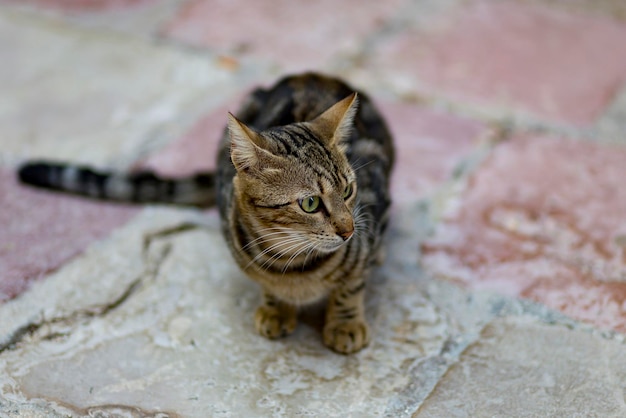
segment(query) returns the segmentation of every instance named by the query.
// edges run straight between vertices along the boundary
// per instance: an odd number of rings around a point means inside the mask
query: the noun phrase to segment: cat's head
[[[259,235],[272,234],[273,241],[282,242],[280,250],[286,252],[299,251],[307,246],[307,251],[326,253],[336,250],[351,238],[355,229],[354,213],[357,189],[355,172],[346,158],[344,141],[349,137],[358,103],[358,96],[354,93],[331,107],[313,120],[257,132],[230,115],[229,126],[231,141],[231,159],[237,171],[234,181],[236,199],[246,223]]]

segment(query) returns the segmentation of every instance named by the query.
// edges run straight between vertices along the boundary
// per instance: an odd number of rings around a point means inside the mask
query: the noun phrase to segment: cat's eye
[[[321,201],[319,196],[309,196],[299,201],[300,206],[305,212],[309,213],[313,213],[319,210]]]
[[[344,190],[342,195],[344,199],[348,199],[352,194],[353,193],[353,189],[352,184],[348,184]]]

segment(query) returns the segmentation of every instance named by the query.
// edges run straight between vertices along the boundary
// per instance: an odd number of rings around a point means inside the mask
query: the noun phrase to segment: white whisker
[[[311,245],[305,257],[303,264],[303,269],[306,264],[309,256],[318,248],[320,244],[318,242],[317,244],[313,243],[313,245]]]
[[[260,245],[272,241],[282,238],[282,235],[289,235],[289,231],[280,231],[276,232],[272,232],[268,234],[262,235],[246,244],[242,249],[246,250],[256,244]]]
[[[366,206],[360,205],[360,204],[355,207],[353,214],[353,216],[355,227],[355,233],[358,235],[362,233],[366,234],[365,236],[369,238],[375,238],[377,232],[375,229],[374,221],[371,214],[363,210]]]
[[[307,242],[304,246],[293,254],[288,260],[285,265],[283,269],[283,274],[285,273],[290,265],[294,260],[304,252],[311,249],[312,248],[314,248],[316,244],[311,242]],[[305,261],[306,263],[306,259],[305,257]]]
[[[364,163],[358,166],[353,167],[353,170],[356,172],[362,168],[363,168],[370,164],[375,162],[377,160],[371,160],[369,161]],[[354,164],[359,163],[361,159],[359,158]]]
[[[307,242],[304,240],[300,240],[300,241],[295,243],[295,244],[290,245],[288,248],[281,252],[276,254],[269,259],[265,261],[261,267],[262,268],[269,269],[274,263],[287,254],[293,250],[303,245],[307,246]]]
[[[261,266],[263,269],[267,262],[273,259],[282,257],[285,253],[289,252],[293,248],[295,248],[302,243],[302,238],[297,236],[293,236],[285,240],[281,240],[281,241],[271,245],[262,251],[253,258],[248,264],[245,268],[246,269],[262,257],[266,255],[267,253],[275,251],[281,247],[288,246],[286,249],[279,251]]]

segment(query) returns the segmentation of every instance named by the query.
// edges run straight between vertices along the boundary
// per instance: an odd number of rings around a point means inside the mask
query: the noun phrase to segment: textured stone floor
[[[0,417],[239,417],[243,416],[396,417],[625,417],[626,413],[626,11],[623,0],[396,0],[381,2],[343,1],[89,0],[0,0]],[[398,155],[392,188],[394,203],[386,263],[375,272],[368,286],[367,313],[374,337],[371,346],[352,357],[333,354],[320,343],[320,310],[309,310],[293,336],[272,342],[255,335],[252,317],[260,292],[235,266],[219,233],[217,212],[157,206],[137,207],[97,202],[25,188],[15,181],[14,169],[28,158],[51,158],[119,169],[147,167],[176,176],[214,167],[215,149],[229,110],[235,110],[246,91],[259,84],[266,85],[289,71],[316,70],[338,75],[370,93],[394,132]]]

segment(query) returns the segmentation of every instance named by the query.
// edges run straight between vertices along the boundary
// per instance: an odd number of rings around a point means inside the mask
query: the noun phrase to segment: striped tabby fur
[[[221,216],[223,234],[237,263],[248,276],[260,284],[263,290],[263,300],[255,315],[255,324],[259,333],[271,339],[290,334],[296,328],[298,308],[327,298],[327,304],[323,340],[328,347],[340,353],[356,352],[368,344],[371,336],[364,315],[364,288],[369,269],[379,258],[380,240],[386,226],[390,201],[388,187],[393,158],[391,138],[383,120],[368,98],[339,80],[310,73],[283,78],[273,88],[254,90],[236,117],[231,115],[220,146],[217,171],[179,180],[161,179],[150,173],[127,175],[94,172],[90,169],[43,162],[29,163],[21,168],[20,177],[24,182],[99,198],[143,202],[148,201],[210,206],[216,200]]]

